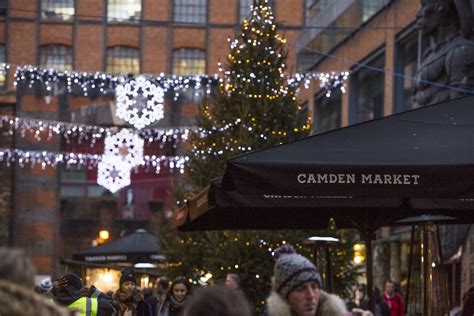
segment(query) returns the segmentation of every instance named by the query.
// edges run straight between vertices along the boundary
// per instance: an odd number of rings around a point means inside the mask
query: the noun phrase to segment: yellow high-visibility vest
[[[98,301],[97,298],[81,297],[81,298],[77,300],[68,306],[67,307],[68,309],[76,311],[78,316],[97,316],[98,305]]]

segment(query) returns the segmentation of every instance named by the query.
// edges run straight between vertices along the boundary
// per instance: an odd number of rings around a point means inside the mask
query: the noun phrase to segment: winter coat
[[[126,311],[131,311],[132,316],[152,316],[152,310],[148,303],[146,303],[142,294],[140,290],[136,289],[129,295],[125,294],[122,290],[119,289],[114,293],[113,298],[115,306],[117,307],[118,313],[119,316],[126,315]]]
[[[384,293],[383,298],[385,302],[388,306],[390,310],[390,316],[405,316],[405,305],[401,297],[397,294],[396,293],[389,297],[386,293]]]
[[[344,302],[340,298],[335,295],[327,293],[321,290],[320,293],[320,297],[318,307],[315,316],[341,316],[347,313],[346,307]],[[267,306],[268,316],[292,316],[290,305],[278,294],[272,290],[271,296],[267,300]]]
[[[145,302],[150,306],[152,314],[155,315],[157,314],[158,309],[160,305],[158,298],[154,295],[148,296],[150,297],[145,298]]]
[[[29,289],[5,280],[0,280],[0,315],[18,316],[23,315],[59,316],[68,316],[68,311],[58,306],[52,301],[43,296],[40,295]]]
[[[88,293],[83,294],[81,291],[69,286],[58,288],[53,288],[47,293],[55,302],[62,306],[67,307],[82,297],[90,297],[93,299],[97,299],[97,316],[111,316],[115,315],[116,311],[111,299],[101,292],[92,286]]]
[[[188,297],[186,297],[183,301],[179,302],[175,301],[172,297],[167,297],[164,301],[162,305],[160,307],[158,312],[158,316],[181,316],[184,310],[184,307],[187,302]]]

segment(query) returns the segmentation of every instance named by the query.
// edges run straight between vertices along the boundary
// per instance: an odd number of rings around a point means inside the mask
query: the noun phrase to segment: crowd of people
[[[35,287],[34,282],[35,270],[29,259],[19,250],[0,248],[0,315],[83,316],[239,316],[252,316],[251,308],[240,285],[240,277],[235,274],[227,274],[225,285],[202,287],[194,291],[187,277],[182,276],[170,281],[165,277],[157,278],[153,288],[139,289],[136,271],[127,267],[122,271],[119,288],[115,292],[103,293],[92,285],[87,287],[76,273],[68,273],[53,282],[45,279]],[[354,288],[353,300],[347,304],[338,296],[325,292],[322,288],[321,275],[313,263],[305,257],[297,254],[291,245],[284,245],[275,251],[275,262],[272,281],[273,286],[262,313],[266,316],[405,316],[405,305],[402,298],[395,290],[395,283],[388,280],[382,293],[376,289],[374,295],[375,307],[371,312],[365,286],[360,284]],[[474,290],[471,289],[464,297],[464,306],[460,316],[473,315]]]

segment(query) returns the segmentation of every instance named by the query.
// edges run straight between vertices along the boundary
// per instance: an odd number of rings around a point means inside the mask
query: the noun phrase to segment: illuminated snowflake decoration
[[[107,189],[113,193],[131,184],[131,166],[123,161],[117,161],[113,162],[106,160],[102,160],[98,165],[97,179],[97,183]]]
[[[116,115],[124,120],[136,128],[141,129],[163,118],[164,116],[164,108],[163,104],[164,100],[164,89],[158,86],[143,76],[140,76],[124,84],[118,85],[115,90],[116,94]]]
[[[127,163],[131,168],[135,167],[139,165],[143,162],[143,154],[144,140],[137,135],[138,134],[133,133],[126,129],[122,129],[121,131],[111,136],[107,136],[105,139],[105,146],[103,158],[102,160],[106,160],[113,163],[118,160],[122,162]]]

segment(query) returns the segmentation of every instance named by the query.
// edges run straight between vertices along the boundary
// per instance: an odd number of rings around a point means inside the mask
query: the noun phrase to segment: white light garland
[[[0,161],[4,162],[8,167],[16,163],[21,167],[41,165],[44,170],[47,166],[55,168],[63,164],[66,168],[78,167],[84,167],[90,170],[95,169],[102,159],[103,155],[65,152],[31,151],[18,149],[0,148]],[[180,174],[184,172],[184,165],[190,159],[184,156],[144,155],[142,163],[139,167],[145,167],[147,171],[151,168],[155,168],[156,174],[159,174],[162,167],[166,167],[172,170],[179,170]],[[132,170],[137,170],[138,166]]]
[[[19,136],[25,137],[27,133],[34,133],[34,136],[37,141],[44,139],[49,140],[55,135],[62,135],[68,144],[73,137],[77,137],[78,143],[89,142],[90,147],[94,147],[96,143],[105,137],[115,134],[119,129],[117,127],[107,128],[100,126],[74,123],[50,120],[39,119],[23,117],[18,117],[7,115],[0,115],[0,128],[6,127],[8,135],[13,135],[15,131],[19,131]],[[165,147],[167,143],[172,143],[175,148],[178,142],[187,141],[191,132],[198,129],[194,127],[172,127],[170,128],[158,128],[144,129],[138,132],[138,135],[149,143],[158,142],[161,149]]]
[[[92,73],[72,71],[67,71],[63,72],[52,69],[43,69],[30,65],[18,66],[15,73],[15,80],[14,85],[30,89],[39,85],[43,86],[48,91],[54,91],[54,87],[60,86],[64,86],[67,93],[73,95],[87,96],[92,95],[114,95],[116,87],[129,81],[131,77],[128,75],[116,75],[99,72]],[[188,76],[165,75],[163,72],[158,75],[139,75],[146,77],[146,79],[155,85],[163,88],[164,93],[168,92],[172,92],[175,100],[179,97],[182,90],[189,89],[202,90],[209,94],[212,86],[218,83],[219,79],[217,75],[211,76],[203,74]]]
[[[63,84],[66,88],[66,92],[73,95],[80,95],[87,96],[91,94],[111,95],[116,93],[116,88],[124,84],[131,79],[127,76],[121,75],[114,75],[98,72],[94,73],[80,72],[62,72],[51,69],[41,69],[30,65],[26,65],[17,68],[15,75],[15,86],[22,86],[28,88],[32,88],[38,83],[45,86],[46,91],[53,91],[55,86]],[[217,73],[211,76],[203,74],[199,75],[185,76],[166,75],[162,73],[158,75],[139,75],[148,81],[158,87],[162,87],[163,93],[172,92],[174,100],[178,99],[181,91],[191,89],[198,91],[203,91],[209,95],[211,91],[211,87],[224,82],[230,73],[223,71],[222,65],[218,62],[219,72],[223,74],[222,78]],[[315,80],[323,80],[322,87],[325,89],[341,88],[342,93],[346,91],[345,81],[349,74],[347,71],[329,73],[311,72],[297,73],[293,75],[287,75],[280,73],[290,87],[299,87],[302,80],[304,80],[304,88],[309,88],[309,82]],[[258,78],[249,74],[249,77],[241,77],[240,80],[249,83],[255,82],[260,83],[266,78]],[[281,94],[285,95],[287,92],[287,88],[283,88],[279,91],[272,91],[272,95]],[[227,39],[231,44],[231,49],[238,47],[238,40]]]
[[[161,120],[164,116],[164,108],[163,104],[164,100],[164,89],[156,85],[143,76],[140,76],[123,84],[117,86],[115,90],[116,94],[116,105],[117,103],[116,115],[135,127],[135,128],[140,129],[157,121]]]
[[[98,164],[97,173],[97,183],[107,189],[113,193],[131,184],[131,165],[125,162],[120,160],[116,161],[103,160]]]
[[[105,146],[104,153],[102,161],[108,161],[112,163],[119,161],[128,164],[130,169],[139,165],[142,164],[143,158],[143,154],[144,140],[137,135],[131,132],[126,129],[122,129],[121,131],[111,136],[105,137]]]

